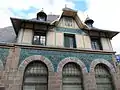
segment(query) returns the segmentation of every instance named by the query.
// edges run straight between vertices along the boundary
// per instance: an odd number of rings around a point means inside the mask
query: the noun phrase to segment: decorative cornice
[[[28,44],[30,45],[24,44],[18,44],[8,43],[10,44],[7,43],[5,44],[0,44],[0,48],[12,48],[17,47],[24,48],[28,49],[26,48],[30,49],[30,48],[34,49],[38,49],[49,50],[62,51],[67,51],[76,52],[80,52],[93,53],[107,54],[114,54],[117,52],[113,51],[99,50],[86,49],[85,47],[85,49],[83,48],[79,49],[81,48],[73,48],[59,47],[54,47],[48,46],[36,45],[32,45]]]

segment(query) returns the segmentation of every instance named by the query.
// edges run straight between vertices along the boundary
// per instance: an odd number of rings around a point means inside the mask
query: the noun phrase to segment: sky
[[[62,11],[62,7],[63,9],[65,6],[65,5],[69,8],[70,8],[74,9],[78,11],[78,14],[81,20],[84,21],[87,16],[87,15],[94,20],[94,26],[98,28],[115,31],[120,31],[120,24],[119,26],[120,18],[120,4],[119,6],[120,0],[2,0],[2,1],[0,4],[0,28],[6,27],[7,26],[11,26],[10,16],[11,17],[12,17],[28,19],[36,17],[36,13],[42,10],[42,8],[48,14],[55,14],[60,15]],[[112,39],[112,44],[114,51],[118,52],[116,53],[119,54],[120,54],[120,43],[119,38],[120,40],[120,34],[119,34]]]

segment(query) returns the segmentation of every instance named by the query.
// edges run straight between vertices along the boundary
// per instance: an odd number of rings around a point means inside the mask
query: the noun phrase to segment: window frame
[[[76,48],[77,47],[76,43],[76,39],[75,34],[72,34],[64,33],[64,47],[69,48]],[[73,39],[72,46],[70,44],[71,43],[69,39],[69,47],[65,45],[67,44],[66,43],[65,39],[66,37],[70,39],[71,37]]]
[[[84,90],[84,80],[83,80],[83,73],[82,73],[81,67],[77,64],[73,62],[66,63],[64,66],[62,70],[62,90],[64,87],[63,85],[75,85],[75,86],[78,85],[79,86],[80,85],[82,90]],[[73,82],[71,82],[71,79],[70,82],[66,82],[66,81],[64,81],[66,77],[68,79],[69,78],[70,79],[70,78],[72,79],[75,78],[76,79],[76,78],[79,78],[80,79],[80,82],[79,81],[73,81]],[[79,73],[76,73],[77,71],[79,71]],[[68,74],[70,74],[68,75]],[[68,70],[68,71],[67,70]],[[67,71],[67,72],[66,71]]]
[[[112,87],[111,90],[114,90],[115,88],[113,79],[112,74],[111,75],[109,68],[104,64],[100,63],[96,65],[94,69],[96,82],[97,89],[101,87],[98,87],[104,83],[104,85],[110,85]],[[106,79],[106,77],[109,81],[109,83],[107,82],[102,81],[101,83],[100,79]],[[99,73],[97,72],[100,71]],[[98,81],[99,79],[99,83]],[[102,71],[102,69],[103,69],[103,70]]]
[[[39,45],[46,46],[46,40],[47,40],[46,36],[46,32],[39,32],[35,31],[33,34],[32,44],[35,45]],[[38,44],[34,42],[34,38],[35,36],[39,36],[39,43]],[[41,36],[44,36],[46,38],[44,39],[45,41],[44,45],[42,44],[40,38],[41,40]],[[43,41],[43,40],[42,39],[42,41]]]
[[[42,86],[40,85],[45,85],[46,86],[46,90],[48,90],[48,85],[49,81],[48,83],[49,73],[48,68],[45,63],[44,63],[40,61],[35,60],[35,61],[29,63],[26,68],[24,72],[24,74],[22,84],[22,90],[24,90],[24,86],[31,86],[31,85],[35,87],[35,85]],[[45,68],[47,72],[45,73],[47,74],[43,74],[42,71],[40,74],[40,71],[38,75],[37,72],[35,75],[35,72],[30,73],[30,72],[26,72],[29,70],[31,69],[29,68],[34,68],[34,70],[42,70],[39,68],[34,67],[36,66],[36,64],[35,66],[36,62],[37,64],[42,66],[42,69],[44,66],[44,70]],[[33,79],[34,76],[35,78],[35,76],[39,78],[40,77],[46,77],[46,83],[44,82],[28,82],[24,81],[27,79],[25,78],[29,78],[28,77]],[[30,74],[28,76],[28,73]]]
[[[70,27],[74,26],[73,25],[73,18],[71,17],[64,17],[65,22],[65,26]]]
[[[101,38],[100,37],[94,37],[94,36],[92,36],[90,38],[91,39],[91,47],[93,50],[103,50],[102,44],[101,44]],[[94,47],[93,47],[93,41],[95,43],[96,42],[97,43],[97,46],[94,44]],[[97,47],[99,47],[97,48]]]

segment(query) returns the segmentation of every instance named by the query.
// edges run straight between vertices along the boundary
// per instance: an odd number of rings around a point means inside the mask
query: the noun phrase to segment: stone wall
[[[120,84],[119,86],[120,80],[120,72],[115,65],[114,60],[114,53],[112,52],[93,51],[87,50],[68,49],[62,48],[54,48],[48,47],[32,46],[14,45],[8,45],[4,46],[4,45],[0,47],[0,59],[2,64],[0,64],[1,65],[3,64],[3,66],[1,66],[0,72],[0,90],[22,90],[22,83],[23,79],[24,71],[27,65],[31,62],[35,60],[39,60],[46,64],[49,70],[48,83],[48,90],[62,90],[62,69],[66,63],[71,62],[77,63],[81,68],[83,76],[84,86],[84,90],[97,90],[96,85],[96,83],[94,69],[97,64],[102,63],[109,67],[109,70],[112,75],[114,84],[115,84],[116,90],[120,90]]]

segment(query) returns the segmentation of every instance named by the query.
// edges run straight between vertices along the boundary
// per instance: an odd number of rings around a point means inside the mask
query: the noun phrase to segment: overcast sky
[[[10,17],[16,17],[23,18],[27,18],[27,19],[36,17],[35,14],[43,8],[46,13],[49,14],[61,14],[61,11],[65,6],[66,3],[67,7],[77,10],[81,20],[84,21],[85,18],[87,14],[91,18],[95,21],[94,26],[98,28],[109,30],[118,31],[120,31],[120,24],[119,26],[120,20],[120,0],[2,0],[2,2],[0,4],[0,28],[1,28],[12,25],[11,24]],[[113,38],[112,41],[113,49],[118,53],[120,53],[120,34],[119,34]]]

